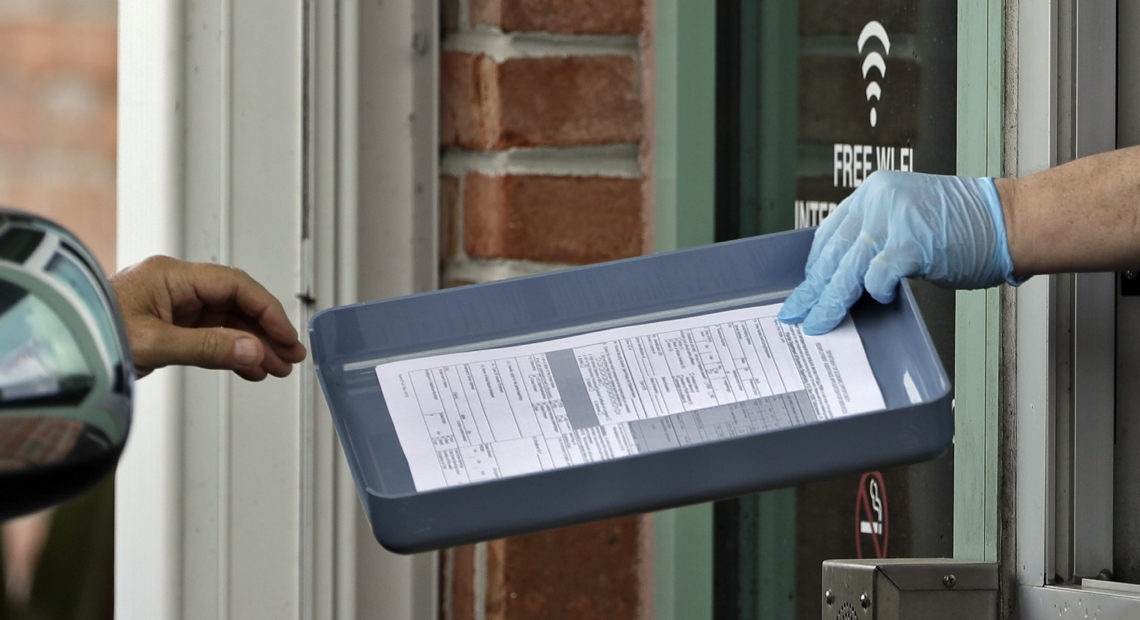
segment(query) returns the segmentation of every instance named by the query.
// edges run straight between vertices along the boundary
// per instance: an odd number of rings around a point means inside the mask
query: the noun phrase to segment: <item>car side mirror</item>
[[[130,428],[134,371],[124,325],[109,283],[90,252],[69,232],[44,218],[0,207],[0,520],[47,507],[87,490],[115,467]]]

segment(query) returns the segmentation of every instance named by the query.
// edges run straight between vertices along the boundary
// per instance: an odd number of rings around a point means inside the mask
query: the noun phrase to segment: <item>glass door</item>
[[[719,0],[717,7],[717,147],[716,236],[720,240],[816,225],[875,170],[888,169],[953,174],[956,166],[957,0],[834,3],[821,0]],[[719,503],[714,508],[714,610],[717,618],[757,617],[818,618],[821,562],[829,558],[952,556],[954,475],[952,450],[930,462],[860,473]],[[948,374],[954,379],[955,293],[915,281],[910,282]]]

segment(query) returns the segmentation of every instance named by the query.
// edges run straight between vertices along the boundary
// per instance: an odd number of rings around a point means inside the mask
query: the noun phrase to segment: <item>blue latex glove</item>
[[[1001,204],[992,179],[946,176],[878,170],[839,205],[817,230],[805,269],[805,280],[790,294],[778,317],[789,324],[803,322],[804,333],[815,336],[830,331],[844,319],[850,306],[866,291],[877,300],[885,304],[893,300],[901,277],[920,277],[940,285],[956,288],[985,288],[1005,282],[1016,284],[1007,242]]]

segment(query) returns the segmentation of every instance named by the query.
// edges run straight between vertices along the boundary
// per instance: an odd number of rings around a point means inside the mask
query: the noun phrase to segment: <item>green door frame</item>
[[[715,3],[683,3],[678,0],[658,0],[655,5],[654,164],[654,249],[660,252],[714,241],[715,153]],[[999,527],[998,422],[1000,415],[1000,358],[1001,290],[958,292],[956,318],[955,400],[956,404],[954,557],[995,562],[998,553]],[[1002,174],[1003,2],[959,0],[958,10],[957,173],[977,176]],[[711,618],[713,606],[713,523],[711,503],[655,514],[654,533],[654,616],[663,620]],[[794,517],[794,503],[778,497],[759,507],[758,529],[768,533]],[[787,574],[787,557],[794,549],[773,549],[764,554],[759,576]]]
[[[991,288],[986,290],[957,292],[956,304],[954,527],[954,557],[976,561],[998,561],[999,536],[999,451],[1001,320],[1001,289]],[[1004,2],[983,0],[958,0],[957,174],[976,176],[996,176],[1002,173],[1003,126],[1002,122]]]
[[[654,183],[653,188],[654,250],[664,251],[714,242],[715,191],[715,31],[715,3],[659,0],[655,1],[654,106]],[[712,618],[713,568],[712,504],[701,504],[654,514],[654,617],[663,620],[699,620]]]
[[[735,222],[718,222],[720,239],[791,230],[795,224],[792,206],[796,194],[798,73],[797,60],[800,49],[798,1],[762,0],[758,2],[720,3],[732,5],[718,18],[721,36],[734,37],[728,41],[717,41],[717,50],[732,49],[739,57],[739,67],[727,62],[718,67],[723,79],[738,86],[736,101],[719,101],[717,111],[727,116],[717,120],[719,136],[734,134],[728,144],[718,145],[718,182],[738,178],[737,188],[718,187],[719,217],[735,215]],[[714,509],[714,577],[718,585],[713,594],[713,613],[715,617],[790,618],[795,616],[795,567],[797,526],[796,521],[797,490],[792,486],[719,502]]]

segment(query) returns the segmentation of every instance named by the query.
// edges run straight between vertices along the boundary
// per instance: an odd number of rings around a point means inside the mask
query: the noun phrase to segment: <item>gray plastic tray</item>
[[[389,550],[407,553],[722,498],[853,472],[933,458],[949,446],[953,436],[952,390],[906,283],[894,303],[883,306],[865,297],[851,311],[887,408],[879,411],[585,465],[417,493],[373,368],[376,363],[411,357],[525,343],[620,326],[782,301],[801,279],[814,230],[807,229],[477,285],[329,309],[318,313],[310,322],[311,349],[317,372],[361,499],[377,540]]]

